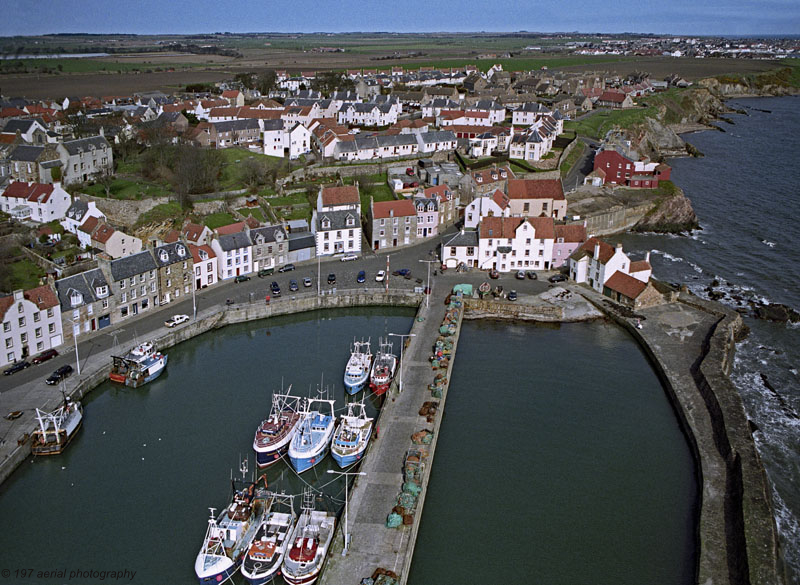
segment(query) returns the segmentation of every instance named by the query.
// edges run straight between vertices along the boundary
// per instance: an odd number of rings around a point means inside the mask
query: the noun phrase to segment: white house
[[[63,342],[60,307],[58,297],[50,287],[46,285],[26,291],[17,290],[11,295],[0,297],[0,315],[3,325],[3,352],[0,356],[0,365],[4,366],[47,350],[60,346]]]
[[[300,156],[311,151],[311,134],[307,128],[302,123],[296,123],[289,131],[284,134],[284,153],[292,160],[296,159]]]
[[[60,183],[47,184],[13,181],[0,195],[0,209],[12,215],[18,215],[11,212],[17,208],[25,208],[24,215],[31,220],[42,223],[64,219],[72,202],[69,194],[62,188]]]
[[[415,134],[419,147],[419,152],[425,153],[429,153],[446,150],[455,150],[457,146],[457,139],[455,135],[452,131],[442,130],[444,131],[435,131],[423,132]]]
[[[252,244],[249,234],[245,231],[240,232],[220,235],[211,242],[211,247],[217,258],[219,280],[227,280],[242,275],[252,273]]]
[[[569,263],[570,276],[575,282],[585,283],[598,292],[603,293],[603,285],[618,271],[646,283],[652,274],[652,269],[649,263],[649,252],[644,261],[631,262],[630,258],[625,254],[621,242],[614,247],[597,238],[590,238],[575,252],[570,256]]]
[[[60,222],[65,230],[78,236],[80,242],[81,236],[80,227],[88,218],[93,217],[98,220],[107,218],[97,207],[94,201],[86,202],[80,199],[75,199],[67,210],[64,219]],[[85,241],[81,241],[81,246],[85,248],[89,246],[90,242],[90,234],[85,237]]]
[[[490,217],[509,217],[511,212],[510,203],[508,196],[498,189],[492,193],[488,193],[482,196],[477,197],[470,203],[466,207],[464,213],[464,227],[468,229],[475,229],[483,218]]]
[[[270,156],[280,157],[284,157],[284,122],[280,119],[275,119],[271,120],[262,120],[262,132],[263,154]]]
[[[316,252],[318,256],[330,255],[340,253],[360,253],[362,236],[360,195],[357,186],[321,187],[317,202],[317,207],[314,211],[312,221],[312,230],[315,236]]]
[[[517,125],[528,126],[533,125],[536,121],[545,116],[549,116],[553,113],[549,108],[538,102],[526,102],[520,107],[512,112],[512,124]]]
[[[196,290],[216,284],[218,280],[218,264],[216,254],[210,246],[206,245],[199,246],[192,244],[187,244],[193,259],[194,279],[194,285]]]

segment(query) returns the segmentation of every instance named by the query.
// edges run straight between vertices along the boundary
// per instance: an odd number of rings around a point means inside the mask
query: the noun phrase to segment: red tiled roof
[[[511,199],[544,199],[565,200],[562,183],[560,179],[545,179],[541,180],[531,179],[522,179],[518,180],[514,179],[509,181],[508,188],[508,194]]]
[[[622,103],[627,96],[623,93],[619,92],[605,91],[599,96],[599,101],[607,101],[617,103]]]
[[[445,191],[451,191],[449,187],[445,182],[441,185],[424,189],[424,196],[427,198],[436,197],[438,202],[443,203],[447,201],[445,197]],[[452,198],[452,191],[451,196]]]
[[[99,217],[91,216],[88,218],[77,228],[86,233],[91,235],[97,226],[99,222]]]
[[[648,284],[617,270],[605,283],[604,286],[630,299],[636,299],[646,288]]]
[[[599,260],[601,264],[605,264],[613,257],[615,249],[614,247],[598,238],[589,238],[579,249],[575,254],[584,253],[593,258],[594,256],[595,245],[599,244],[600,248],[599,253]]]
[[[484,184],[496,181],[503,181],[507,179],[514,179],[515,176],[509,167],[502,167],[498,169],[488,169],[472,172],[472,176],[477,182],[477,177],[482,177],[480,183]],[[506,170],[506,178],[501,176],[499,170]],[[497,178],[492,178],[492,172],[497,173]]]
[[[23,292],[23,297],[34,304],[40,310],[52,308],[59,305],[58,297],[52,289],[47,284],[39,287]],[[13,295],[0,297],[0,320],[4,316],[7,311],[15,303]]]
[[[13,144],[17,137],[17,135],[15,134],[7,134],[3,133],[5,134],[0,134],[0,143],[9,144]]]
[[[180,234],[177,230],[171,229],[164,238],[164,243],[174,243],[180,240]]]
[[[200,256],[199,251],[202,250],[208,255],[208,259],[215,258],[216,254],[211,247],[207,245],[197,246],[193,244],[188,244],[188,247],[195,263],[199,262],[204,261]]]
[[[516,234],[516,230],[522,222],[524,218],[510,217],[512,218],[496,217],[485,217],[480,223],[479,238],[514,238]]]
[[[227,90],[222,93],[222,97],[225,98],[237,98],[240,94],[241,93],[237,90]]]
[[[534,218],[527,218],[527,221],[535,228],[535,237],[538,239],[555,239],[555,227],[553,218],[549,217],[536,217]]]
[[[649,270],[653,270],[649,262],[644,260],[637,261],[631,262],[629,272],[632,273],[640,272]]]
[[[492,196],[492,198],[497,205],[502,209],[504,209],[508,206],[510,201],[506,194],[501,191],[502,190],[497,189]]]
[[[248,216],[245,220],[245,224],[252,229],[258,228],[261,225],[259,221],[252,216]]]
[[[556,236],[558,238],[563,238],[564,243],[580,243],[586,241],[586,228],[580,224],[572,224],[570,225],[559,225],[555,226]]]
[[[352,204],[356,205],[360,202],[358,188],[355,186],[342,186],[338,187],[331,187],[323,188],[322,193],[322,202],[323,206],[347,205]]]
[[[46,203],[53,192],[54,188],[53,184],[30,183],[15,181],[8,186],[3,194],[4,196],[25,199],[31,202],[35,202]]]
[[[0,118],[12,117],[27,116],[26,112],[20,109],[13,107],[8,107],[0,109]]]
[[[373,207],[373,217],[376,219],[394,217],[416,216],[416,208],[412,200],[408,199],[403,200],[374,202]]]
[[[226,235],[244,231],[245,222],[235,222],[237,223],[230,224],[216,228],[215,232],[216,231],[218,235]]]
[[[107,224],[101,224],[92,236],[92,240],[96,241],[102,244],[105,244],[115,232],[114,228],[113,228]]]
[[[183,228],[183,234],[186,239],[192,242],[196,242],[199,238],[203,232],[206,226],[204,226],[189,222]]]

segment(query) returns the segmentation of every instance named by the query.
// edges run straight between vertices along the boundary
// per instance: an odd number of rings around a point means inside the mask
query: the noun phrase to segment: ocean
[[[611,239],[622,242],[627,252],[641,253],[650,249],[654,276],[664,281],[687,284],[692,292],[707,298],[706,288],[717,280],[716,289],[726,293],[721,302],[737,308],[748,307],[748,302],[781,303],[800,311],[800,222],[800,206],[794,174],[800,155],[800,99],[794,97],[741,99],[728,102],[731,107],[746,111],[745,115],[729,115],[733,124],[717,123],[725,132],[708,131],[683,136],[704,154],[703,158],[671,159],[673,181],[682,188],[692,202],[702,228],[687,237],[646,234],[631,234]],[[738,346],[732,378],[742,396],[749,419],[757,429],[753,434],[772,486],[773,505],[790,583],[800,583],[800,417],[800,384],[797,377],[800,366],[800,324],[771,323],[746,316],[745,321],[752,333]]]

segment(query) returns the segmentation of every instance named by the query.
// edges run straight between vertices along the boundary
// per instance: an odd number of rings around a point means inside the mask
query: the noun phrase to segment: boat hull
[[[281,460],[282,456],[286,454],[288,450],[288,444],[278,449],[267,451],[256,451],[256,459],[258,468],[263,469],[271,466]]]
[[[281,563],[277,561],[273,566],[257,575],[251,576],[247,574],[242,569],[242,574],[250,585],[263,585],[274,580],[276,576],[280,574],[280,569]]]
[[[302,473],[314,467],[324,459],[330,447],[326,444],[319,452],[313,455],[295,456],[290,455],[290,460],[297,473]]]
[[[315,582],[319,576],[320,570],[319,568],[312,573],[308,575],[300,577],[296,577],[290,576],[284,572],[283,577],[286,582],[292,585],[309,585]]]
[[[237,571],[239,569],[240,563],[229,560],[230,564],[223,569],[215,573],[201,576],[197,574],[198,582],[202,585],[208,585],[212,584],[217,585],[226,581],[231,578]]]
[[[73,439],[82,425],[82,418],[77,424],[73,431],[67,434],[64,441],[60,443],[56,443],[48,442],[43,444],[39,442],[34,441],[31,451],[33,455],[40,456],[44,456],[57,455],[62,453]]]
[[[346,468],[360,460],[363,456],[364,452],[366,449],[366,443],[364,448],[357,452],[352,454],[345,455],[339,454],[332,450],[331,454],[334,459],[341,468]]]
[[[383,383],[378,383],[372,382],[370,385],[372,392],[376,395],[380,396],[386,393],[390,386],[390,381]]]
[[[364,389],[369,376],[365,372],[364,376],[357,380],[349,380],[345,375],[344,382],[345,389],[349,395],[353,395]]]

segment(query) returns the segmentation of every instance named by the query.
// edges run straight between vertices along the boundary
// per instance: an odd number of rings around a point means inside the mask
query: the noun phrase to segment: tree
[[[255,86],[254,77],[254,73],[245,72],[243,73],[239,73],[234,76],[234,81],[240,83],[244,88],[249,89],[253,89]]]
[[[194,126],[198,125],[200,121],[196,114],[185,109],[184,108],[181,112],[187,119],[190,125]]]
[[[110,198],[111,188],[114,181],[114,176],[110,173],[102,173],[97,179],[97,183],[101,184],[104,189],[106,198]]]
[[[266,165],[254,158],[248,158],[243,161],[239,168],[240,176],[243,182],[249,186],[252,189],[266,182],[267,172]]]
[[[277,87],[277,76],[275,71],[271,69],[268,69],[258,77],[256,87],[261,94],[266,96]]]
[[[175,190],[182,206],[186,207],[190,206],[189,194],[212,192],[217,189],[219,175],[222,167],[223,159],[222,154],[216,150],[204,149],[190,145],[180,145],[177,150],[174,160],[173,176]]]

